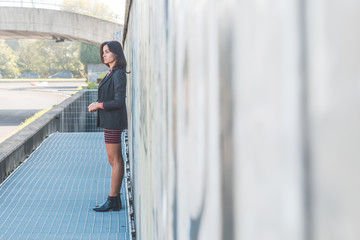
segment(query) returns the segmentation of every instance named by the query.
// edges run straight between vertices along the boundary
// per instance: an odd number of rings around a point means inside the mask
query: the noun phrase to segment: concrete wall
[[[129,139],[134,187],[137,239],[230,239],[253,240],[342,239],[353,240],[360,239],[360,173],[360,106],[359,80],[360,76],[360,29],[356,24],[360,19],[360,2],[351,0],[316,1],[277,0],[171,1],[133,1],[129,13],[125,49],[131,73],[128,79]]]

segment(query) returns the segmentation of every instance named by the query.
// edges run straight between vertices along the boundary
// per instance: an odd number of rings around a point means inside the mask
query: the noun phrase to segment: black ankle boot
[[[122,209],[122,205],[120,195],[116,196],[108,196],[108,198],[106,202],[101,206],[93,208],[94,211],[100,212],[115,211],[120,211],[118,210]]]

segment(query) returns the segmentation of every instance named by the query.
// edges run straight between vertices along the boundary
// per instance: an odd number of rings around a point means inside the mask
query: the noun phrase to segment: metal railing
[[[85,15],[95,17],[100,19],[109,21],[117,23],[123,24],[124,18],[122,15],[115,13],[109,9],[111,11],[103,11],[103,9],[96,9],[84,6],[77,5],[73,4],[64,4],[62,0],[0,0],[0,7],[11,7],[32,8],[47,9],[71,12]],[[90,4],[87,6],[91,6]]]
[[[127,239],[131,240],[135,240],[136,238],[135,213],[134,205],[133,192],[133,188],[132,177],[130,167],[129,152],[128,131],[127,129],[122,132],[121,138],[122,148],[122,154],[124,162],[124,170],[125,196],[126,202],[125,207],[127,211],[127,223],[126,221],[127,228],[127,232],[128,234]]]

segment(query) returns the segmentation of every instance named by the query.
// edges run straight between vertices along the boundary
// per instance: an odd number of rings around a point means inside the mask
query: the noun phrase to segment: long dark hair
[[[105,41],[107,42],[103,42],[100,47],[100,56],[102,63],[103,63],[109,67],[110,67],[109,64],[105,64],[104,62],[103,55],[103,48],[106,44],[108,47],[110,52],[114,53],[115,54],[115,58],[116,62],[114,67],[113,65],[113,70],[118,69],[123,69],[126,71],[127,64],[123,51],[121,44],[117,41]]]

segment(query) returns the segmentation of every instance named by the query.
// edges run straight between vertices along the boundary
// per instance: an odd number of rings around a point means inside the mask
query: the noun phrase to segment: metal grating
[[[118,212],[96,213],[92,209],[96,204],[104,202],[110,190],[111,178],[111,168],[108,162],[102,133],[55,133],[45,140],[37,150],[0,185],[0,239],[126,239],[126,231],[127,227],[124,193],[124,186],[121,190],[122,194],[123,210]]]

